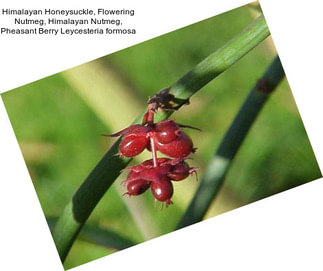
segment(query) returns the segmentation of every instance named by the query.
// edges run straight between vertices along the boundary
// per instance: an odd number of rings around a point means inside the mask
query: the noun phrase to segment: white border
[[[20,9],[24,7],[37,8],[67,9],[72,7],[77,8],[120,8],[135,9],[136,15],[130,18],[125,17],[125,26],[132,26],[137,29],[137,34],[133,36],[129,35],[101,36],[76,36],[72,38],[61,36],[30,36],[25,37],[5,36],[1,35],[1,44],[0,57],[1,61],[0,74],[5,75],[1,77],[0,84],[0,92],[6,91],[25,84],[72,67],[111,53],[152,38],[224,12],[249,2],[245,0],[224,1],[220,4],[216,4],[211,1],[205,1],[205,6],[198,1],[193,1],[189,3],[185,3],[178,1],[144,1],[118,0],[113,3],[101,0],[85,1],[69,1],[57,0],[50,3],[38,0],[30,0],[21,4],[20,1],[15,1],[3,0],[0,5],[0,11],[3,7],[10,8],[16,7]],[[0,16],[0,25],[7,25],[9,21],[10,16]]]
[[[322,270],[321,250],[323,222],[321,217],[323,202],[323,188],[322,179],[290,190],[206,221],[75,268],[75,270],[162,270],[196,270],[200,269],[237,270]],[[112,41],[108,44],[87,43],[74,47],[59,39],[51,43],[45,40],[28,41],[20,42],[14,39],[1,40],[0,47],[0,87],[2,91],[21,85],[136,43],[220,13],[248,2],[225,0],[219,1],[178,2],[172,1],[153,2],[149,1],[117,1],[125,6],[133,6],[138,10],[137,27],[142,33],[133,39]],[[2,103],[0,102],[0,188],[1,223],[0,236],[2,252],[0,267],[4,270],[63,270],[22,157]],[[297,104],[319,163],[322,168],[323,156],[321,118],[323,111],[320,102],[322,100],[321,85],[322,42],[320,36],[322,21],[320,1],[289,1],[261,0],[261,4]],[[42,1],[33,1],[23,2],[6,0],[1,3],[1,9],[5,4],[20,7],[45,5]],[[51,5],[65,7],[62,1],[54,1]],[[97,5],[100,1],[93,1],[87,5]],[[76,1],[68,5],[83,5]],[[90,48],[89,53],[83,46]]]

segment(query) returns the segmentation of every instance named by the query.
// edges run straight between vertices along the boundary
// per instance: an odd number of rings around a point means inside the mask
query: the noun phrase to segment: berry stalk
[[[154,142],[154,138],[152,136],[150,139],[150,145],[152,153],[153,164],[155,168],[158,167],[158,163],[157,156],[156,147]]]

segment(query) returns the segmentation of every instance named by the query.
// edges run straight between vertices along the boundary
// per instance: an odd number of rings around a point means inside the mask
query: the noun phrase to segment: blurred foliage
[[[98,116],[95,103],[90,104],[82,97],[63,72],[5,93],[2,96],[41,204],[46,216],[58,216],[81,183],[113,141],[99,136],[103,133],[114,132],[115,127],[110,127]],[[241,148],[227,177],[221,193],[207,215],[209,217],[321,177],[321,173],[316,161],[287,82],[285,79],[270,99],[254,125]],[[148,97],[174,82],[191,68],[234,36],[253,20],[254,11],[245,6],[203,21],[104,57],[95,61],[100,64],[97,69],[107,70],[111,73],[106,80],[120,81],[120,89],[116,88],[115,93],[123,91],[122,85],[126,85],[132,99],[138,99],[137,104],[144,104]],[[198,150],[190,164],[201,167],[200,176],[249,90],[264,71],[276,53],[271,40],[269,38],[231,68],[196,94],[191,100],[191,104],[183,108],[172,116],[177,122],[202,128],[202,132],[189,131]],[[111,229],[137,242],[144,242],[144,236],[120,194],[120,178],[107,193],[91,215],[88,223]],[[142,196],[149,213],[157,224],[159,235],[172,231],[190,200],[197,185],[193,177],[183,182],[175,183],[174,205],[161,211],[153,206],[153,199],[149,192]],[[70,268],[115,251],[79,240],[74,245],[65,263],[65,268]],[[119,111],[110,112],[117,118],[128,109],[120,106]],[[95,95],[91,88],[88,95]],[[137,198],[130,198],[134,205]],[[136,116],[128,119],[130,124]],[[139,113],[144,108],[137,108]]]

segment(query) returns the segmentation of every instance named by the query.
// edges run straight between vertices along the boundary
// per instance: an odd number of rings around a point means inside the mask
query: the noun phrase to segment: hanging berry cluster
[[[114,137],[123,136],[119,146],[119,155],[126,157],[133,157],[141,153],[146,149],[152,152],[152,159],[145,161],[138,165],[125,168],[130,171],[126,179],[123,183],[127,188],[126,196],[140,195],[150,188],[155,199],[161,202],[165,202],[167,206],[172,204],[171,198],[173,194],[173,188],[172,181],[179,181],[183,180],[195,172],[197,168],[190,168],[185,159],[196,150],[190,137],[181,130],[184,128],[189,128],[198,129],[190,126],[178,124],[170,119],[165,120],[155,123],[154,118],[155,113],[158,108],[164,108],[169,94],[164,91],[148,101],[148,109],[144,116],[141,124],[132,125],[116,133],[108,136]],[[172,158],[157,158],[157,151],[170,157]]]

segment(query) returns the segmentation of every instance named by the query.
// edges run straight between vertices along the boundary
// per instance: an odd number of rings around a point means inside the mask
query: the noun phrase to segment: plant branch
[[[208,166],[199,186],[188,208],[179,223],[177,228],[182,228],[197,222],[201,221],[210,205],[222,186],[227,172],[232,163],[233,160],[248,132],[268,98],[270,94],[277,86],[284,77],[284,72],[278,56],[277,56],[268,68],[264,75],[250,92],[224,137],[212,159]]]
[[[120,141],[119,139],[104,156],[90,173],[77,191],[59,219],[54,229],[53,234],[54,240],[60,256],[61,260],[64,261],[74,241],[82,227],[99,201],[118,176],[120,171],[130,162],[131,159],[121,158],[116,155]],[[189,98],[198,90],[227,69],[266,38],[270,34],[263,16],[261,16],[248,26],[237,36],[204,60],[169,88],[169,93],[175,98],[172,102],[177,109],[188,102]],[[173,111],[167,111],[159,110],[155,117],[156,121],[167,118]],[[143,114],[134,123],[140,123],[142,119]]]

